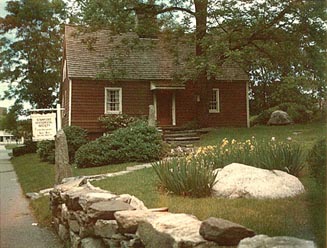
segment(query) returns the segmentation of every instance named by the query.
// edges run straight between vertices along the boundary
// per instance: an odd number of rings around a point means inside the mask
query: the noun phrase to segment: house
[[[65,32],[63,58],[63,77],[60,91],[61,102],[64,109],[62,122],[64,126],[76,125],[86,129],[93,138],[100,136],[104,132],[98,120],[101,115],[122,114],[137,116],[148,116],[149,110],[149,105],[153,105],[155,110],[155,118],[159,126],[182,126],[195,121],[202,127],[214,127],[233,126],[244,127],[249,126],[248,81],[248,75],[241,69],[233,64],[223,64],[220,76],[209,82],[207,87],[208,105],[206,109],[200,108],[201,98],[201,83],[192,81],[177,80],[176,74],[189,70],[184,62],[176,63],[176,59],[165,43],[159,38],[152,38],[141,37],[134,33],[127,33],[113,36],[109,30],[100,30],[86,33],[79,31],[79,27],[66,25]],[[179,49],[180,55],[180,60],[187,58],[187,49]]]

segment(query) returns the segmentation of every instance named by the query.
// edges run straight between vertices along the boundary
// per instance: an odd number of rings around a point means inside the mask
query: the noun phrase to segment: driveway
[[[24,248],[28,247],[39,248],[54,248],[63,247],[58,238],[54,233],[47,229],[38,227],[29,207],[28,200],[23,196],[22,191],[18,182],[16,174],[10,161],[10,157],[8,156],[8,152],[3,145],[0,145],[0,248]]]

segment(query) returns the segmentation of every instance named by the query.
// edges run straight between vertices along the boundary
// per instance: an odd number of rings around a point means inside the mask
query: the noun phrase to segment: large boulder
[[[267,125],[285,125],[292,124],[293,122],[289,115],[285,112],[280,110],[277,110],[272,113],[268,122],[267,121]]]
[[[310,241],[296,238],[292,237],[269,237],[265,235],[258,235],[251,238],[248,238],[244,239],[239,243],[238,248],[256,248],[260,247],[271,248],[288,248],[292,247],[301,248],[316,248],[316,247],[313,241]]]
[[[222,169],[218,169],[219,171],[216,178],[217,182],[213,188],[213,195],[218,197],[229,198],[247,198],[270,199],[274,199],[292,197],[305,192],[304,188],[299,179],[285,172],[277,170],[269,171],[271,170],[262,169],[236,163],[229,164]]]
[[[211,217],[204,221],[203,221],[200,227],[200,233],[203,238],[210,241],[213,241],[220,245],[231,246],[238,245],[241,240],[245,238],[255,236],[255,232],[241,225],[223,219]]]

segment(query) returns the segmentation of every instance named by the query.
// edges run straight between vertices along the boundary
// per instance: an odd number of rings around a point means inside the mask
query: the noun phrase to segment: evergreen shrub
[[[129,162],[149,162],[155,160],[162,156],[163,145],[161,137],[159,133],[155,127],[149,127],[145,121],[137,121],[124,128],[117,129],[111,134],[107,136],[101,137],[80,147],[76,153],[75,160],[78,167],[92,167],[116,163]]]

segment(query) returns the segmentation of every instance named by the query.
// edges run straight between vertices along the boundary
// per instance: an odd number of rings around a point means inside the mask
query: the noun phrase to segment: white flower
[[[275,141],[276,140],[274,136],[273,138],[272,136],[271,141]]]
[[[291,137],[287,137],[287,140],[290,141],[293,139]]]

